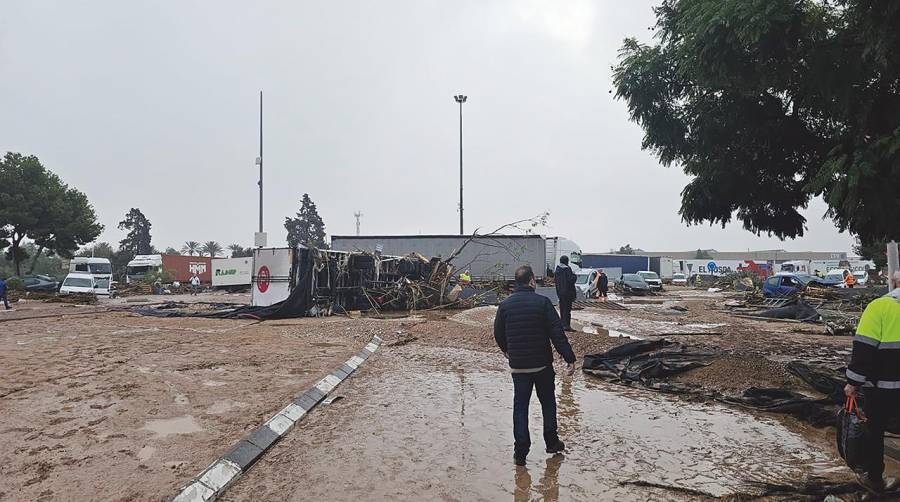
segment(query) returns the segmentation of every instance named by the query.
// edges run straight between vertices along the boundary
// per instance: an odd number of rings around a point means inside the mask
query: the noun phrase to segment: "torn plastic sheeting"
[[[641,340],[621,345],[601,354],[585,355],[582,371],[601,377],[622,381],[648,383],[653,380],[663,378],[687,371],[691,369],[708,365],[717,355],[713,353],[688,351],[687,347],[679,343],[662,339],[658,340]]]
[[[762,388],[753,388],[745,390],[741,397],[723,399],[724,402],[740,405],[760,411],[788,414],[793,416],[816,427],[836,426],[836,407],[830,398],[818,399],[812,399],[802,394],[784,389]]]
[[[817,321],[821,319],[819,312],[807,303],[801,300],[791,304],[780,307],[774,308],[754,314],[756,317],[760,317],[778,319],[791,319],[801,321]]]

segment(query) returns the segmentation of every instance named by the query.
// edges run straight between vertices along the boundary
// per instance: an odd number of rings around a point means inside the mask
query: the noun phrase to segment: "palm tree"
[[[201,246],[199,242],[193,241],[186,241],[183,246],[181,252],[192,256],[196,253],[199,253]]]
[[[226,248],[231,251],[231,257],[235,257],[243,253],[244,249],[241,245],[236,243],[232,243]]]
[[[206,241],[200,249],[201,254],[206,253],[211,257],[215,257],[222,251],[222,247],[218,242],[214,241]]]

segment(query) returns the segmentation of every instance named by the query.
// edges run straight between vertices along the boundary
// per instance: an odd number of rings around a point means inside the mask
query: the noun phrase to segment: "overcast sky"
[[[805,212],[809,227],[805,238],[786,242],[750,234],[737,225],[685,227],[677,213],[686,176],[677,167],[665,168],[640,147],[641,129],[628,121],[624,103],[613,99],[610,67],[625,36],[649,37],[653,1],[526,0],[281,2],[213,1],[123,2],[119,0],[80,2],[4,2],[0,23],[0,149],[37,155],[45,166],[88,195],[106,229],[100,239],[116,243],[124,234],[115,227],[130,207],[139,207],[152,222],[153,244],[161,249],[191,240],[251,245],[257,222],[258,91],[265,97],[265,225],[271,246],[284,244],[283,217],[294,214],[305,191],[316,203],[330,235],[355,233],[354,211],[362,211],[363,234],[456,233],[458,229],[458,109],[451,96],[460,91],[470,96],[465,106],[465,213],[468,232],[550,211],[548,234],[568,236],[586,251],[606,251],[627,243],[647,250],[781,248],[792,250],[848,250],[852,239],[822,217],[826,206],[818,200]]]

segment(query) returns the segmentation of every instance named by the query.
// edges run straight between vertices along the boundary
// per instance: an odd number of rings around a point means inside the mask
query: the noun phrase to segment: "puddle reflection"
[[[536,499],[548,502],[558,502],[560,492],[559,483],[559,471],[565,457],[563,454],[557,454],[547,459],[541,476],[537,484],[533,484],[531,475],[527,466],[517,466],[515,473],[515,485],[516,487],[513,500],[516,502],[525,502]],[[535,495],[534,499],[531,496]]]

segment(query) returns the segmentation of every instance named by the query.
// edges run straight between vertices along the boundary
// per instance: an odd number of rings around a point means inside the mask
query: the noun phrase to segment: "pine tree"
[[[129,231],[125,238],[120,241],[119,246],[119,252],[132,256],[146,254],[152,254],[153,250],[150,231],[152,225],[143,213],[138,208],[131,208],[126,215],[125,219],[118,224],[119,229]]]
[[[296,214],[295,218],[286,217],[284,225],[287,231],[287,239],[288,243],[292,248],[302,244],[302,245],[324,249],[328,247],[325,241],[325,225],[317,210],[315,203],[311,200],[308,194],[304,193],[302,198],[300,210]]]

